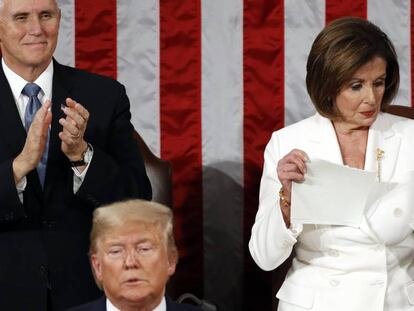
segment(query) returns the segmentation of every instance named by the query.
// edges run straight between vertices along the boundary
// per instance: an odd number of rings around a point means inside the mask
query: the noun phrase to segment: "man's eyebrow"
[[[52,14],[57,14],[56,10],[50,9],[45,9],[47,10],[43,10],[39,13],[42,14],[46,13],[50,14],[54,15]]]
[[[14,19],[14,17],[22,16],[26,16],[30,15],[30,12],[24,11],[17,11],[13,13],[11,13],[11,15]],[[56,10],[50,9],[41,10],[39,14],[43,14],[47,13],[48,14],[55,15],[57,14]]]
[[[13,17],[23,16],[27,16],[31,13],[22,11],[20,12],[16,12],[11,14],[12,17],[15,18]]]
[[[123,246],[124,244],[120,242],[116,241],[111,242],[111,240],[108,244],[109,247],[118,246]]]
[[[110,246],[121,246],[125,245],[125,243],[114,239],[115,240],[109,240],[108,238],[107,243]],[[147,242],[152,243],[152,240],[149,238],[141,238],[134,242],[134,244],[149,243]]]

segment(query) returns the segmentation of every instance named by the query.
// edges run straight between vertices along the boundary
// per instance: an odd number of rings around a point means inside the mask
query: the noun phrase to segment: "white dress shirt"
[[[29,82],[21,77],[8,67],[3,58],[2,59],[2,64],[4,73],[9,84],[23,125],[24,123],[24,118],[26,107],[29,101],[29,97],[22,94],[23,89]],[[52,99],[52,89],[54,66],[52,60],[45,70],[33,83],[37,84],[41,89],[38,95],[39,100],[43,105],[45,101]],[[74,181],[73,188],[74,194],[78,191],[86,175],[89,166],[89,162],[87,166],[81,174],[76,168],[72,168],[74,172]],[[26,177],[23,177],[21,181],[16,186],[20,201],[23,202],[23,191],[25,190],[27,182]]]
[[[165,297],[163,297],[160,303],[153,311],[166,311],[166,304]],[[112,304],[109,299],[106,299],[106,310],[109,311],[121,311]]]

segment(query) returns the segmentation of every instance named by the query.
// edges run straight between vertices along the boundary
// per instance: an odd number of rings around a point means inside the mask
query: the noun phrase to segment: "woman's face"
[[[341,118],[339,122],[344,123],[352,128],[362,128],[371,126],[375,120],[380,110],[381,104],[385,89],[386,67],[386,61],[380,57],[375,57],[356,71],[352,78],[340,91],[335,100],[336,109],[339,111]]]

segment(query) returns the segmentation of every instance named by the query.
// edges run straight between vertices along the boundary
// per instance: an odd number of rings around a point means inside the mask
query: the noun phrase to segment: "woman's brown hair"
[[[307,64],[306,86],[312,101],[317,111],[322,115],[331,119],[338,117],[334,104],[334,100],[344,85],[350,81],[357,70],[376,57],[382,57],[386,62],[387,66],[385,84],[385,90],[381,105],[382,112],[389,105],[397,93],[399,85],[399,67],[395,49],[388,37],[379,27],[368,21],[357,17],[346,17],[335,20],[324,28],[315,39],[308,57]]]

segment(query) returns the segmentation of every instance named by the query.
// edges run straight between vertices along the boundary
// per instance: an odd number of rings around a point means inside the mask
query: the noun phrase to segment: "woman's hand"
[[[299,182],[304,181],[304,175],[306,172],[306,164],[305,162],[309,159],[307,155],[304,151],[297,149],[293,149],[278,162],[277,168],[277,172],[278,178],[282,185],[283,200],[281,200],[280,204],[282,212],[283,217],[287,227],[291,226],[290,225],[290,211],[291,193],[292,181]]]

